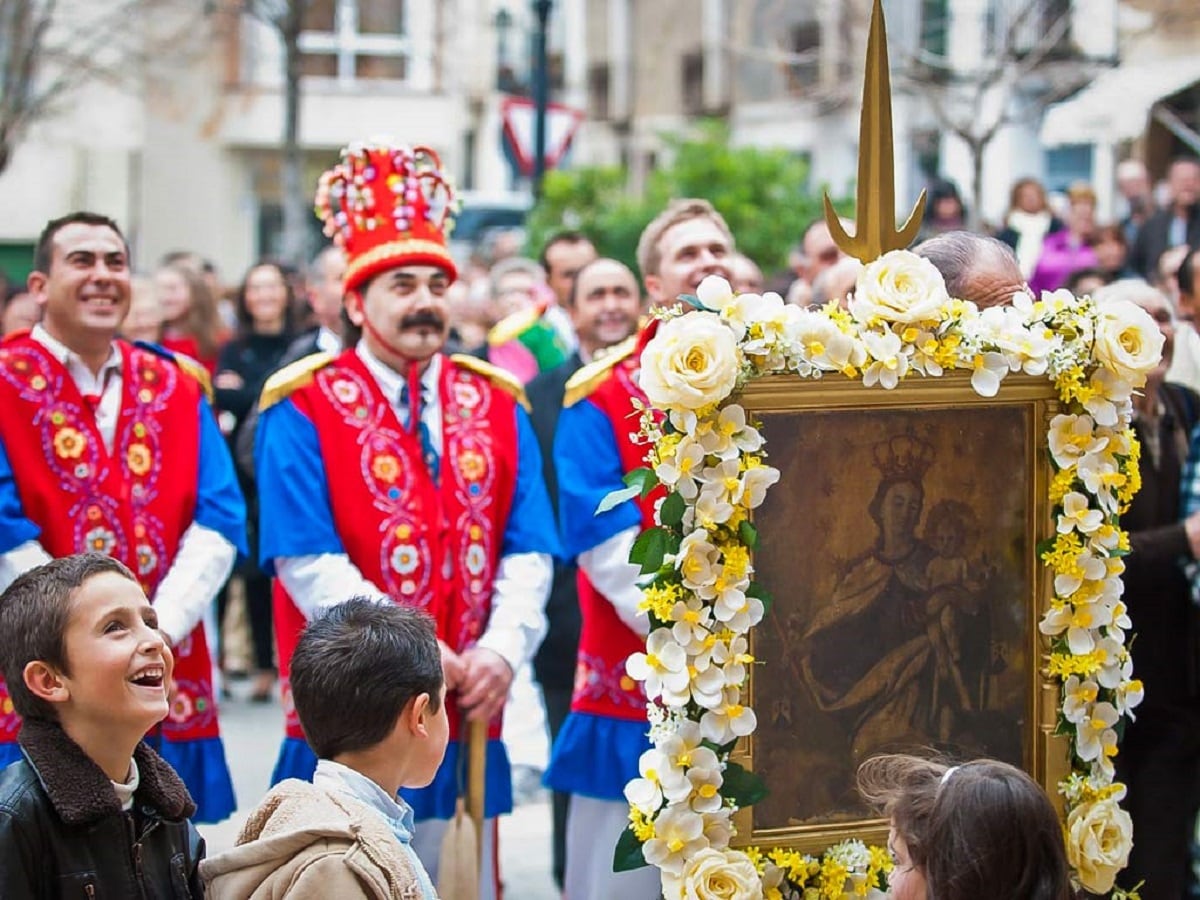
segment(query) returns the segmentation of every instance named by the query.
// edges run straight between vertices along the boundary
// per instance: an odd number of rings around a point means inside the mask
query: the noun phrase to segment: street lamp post
[[[545,169],[546,137],[546,116],[548,96],[547,22],[551,10],[552,0],[533,0],[533,10],[537,20],[537,28],[535,38],[535,67],[533,83],[533,97],[535,105],[535,120],[533,178],[533,191],[535,200],[540,199]]]

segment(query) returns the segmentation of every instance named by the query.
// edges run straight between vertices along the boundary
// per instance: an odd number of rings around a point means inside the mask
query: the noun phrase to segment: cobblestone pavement
[[[235,696],[221,705],[221,721],[228,759],[232,768],[239,809],[230,819],[215,825],[200,825],[199,829],[207,841],[210,856],[232,846],[246,816],[266,791],[282,731],[282,713],[278,703],[258,704],[246,701],[247,685],[235,683],[231,686]],[[558,900],[559,895],[550,874],[550,809],[548,797],[544,791],[536,791],[509,816],[502,819],[500,829],[501,870],[505,885],[505,900]]]

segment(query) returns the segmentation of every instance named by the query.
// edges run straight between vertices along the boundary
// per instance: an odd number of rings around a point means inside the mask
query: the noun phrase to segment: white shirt
[[[492,611],[487,627],[477,644],[498,653],[514,671],[530,659],[544,637],[547,626],[544,610],[551,586],[553,569],[550,555],[541,553],[517,553],[501,556],[493,585]],[[342,602],[354,596],[365,596],[380,602],[390,602],[390,598],[365,577],[345,553],[309,555],[275,559],[276,573],[298,608],[311,620],[322,609]],[[426,401],[421,405],[421,420],[429,430],[432,444],[439,449],[443,446],[440,399],[438,388],[442,358],[436,354],[421,375],[420,381]],[[400,403],[401,389],[406,383],[404,376],[382,363],[360,341],[355,350],[402,422],[407,421],[408,409]]]
[[[83,396],[99,396],[100,400],[95,409],[95,420],[108,453],[112,452],[120,410],[123,380],[123,363],[120,351],[115,343],[111,346],[109,355],[98,373],[93,373],[80,356],[49,334],[41,324],[36,324],[30,334],[31,339],[43,345],[59,363],[65,367]]]
[[[197,625],[227,579],[236,560],[236,547],[216,531],[193,522],[182,535],[174,560],[158,586],[152,599],[158,615],[160,629],[175,643],[186,637]],[[99,374],[93,374],[80,357],[38,325],[31,331],[31,338],[40,343],[65,367],[81,392],[102,397],[95,410],[97,426],[108,450],[112,452],[120,409],[123,379],[121,354],[115,343]],[[32,539],[0,555],[0,591],[6,587],[21,574],[54,558],[37,541]]]

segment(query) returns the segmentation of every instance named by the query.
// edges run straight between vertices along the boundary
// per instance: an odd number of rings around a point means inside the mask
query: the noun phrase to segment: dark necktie
[[[406,411],[406,426],[410,432],[415,434],[420,442],[422,457],[428,472],[436,484],[439,480],[440,457],[434,445],[429,427],[421,415],[421,411],[425,404],[429,402],[429,391],[418,381],[420,402],[416,404],[409,403],[410,387],[407,383],[401,388],[401,405]],[[411,377],[410,381],[417,381]]]

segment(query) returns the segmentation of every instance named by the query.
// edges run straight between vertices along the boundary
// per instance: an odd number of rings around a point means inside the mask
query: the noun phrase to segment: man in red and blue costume
[[[571,710],[556,739],[545,778],[546,786],[571,795],[567,824],[564,896],[577,900],[656,896],[660,888],[659,870],[649,867],[632,872],[613,873],[613,849],[628,824],[628,805],[623,794],[626,783],[637,776],[640,755],[650,748],[645,695],[640,685],[625,672],[628,656],[644,649],[649,619],[638,609],[643,595],[637,584],[638,568],[627,560],[638,533],[654,524],[653,507],[658,495],[625,502],[601,514],[595,512],[606,495],[624,487],[623,475],[645,465],[646,445],[633,442],[639,425],[633,400],[648,403],[638,383],[641,350],[653,335],[653,324],[599,360],[582,368],[568,381],[553,446],[559,493],[559,517],[564,559],[576,559],[582,624]],[[638,263],[652,304],[673,304],[680,294],[693,294],[704,277],[714,274],[728,278],[733,239],[723,218],[704,200],[678,200],[646,227],[638,245]]]
[[[170,714],[152,740],[184,780],[197,805],[197,821],[219,821],[231,813],[236,805],[218,726],[211,659],[202,620],[245,545],[245,508],[230,457],[205,392],[208,377],[197,363],[159,348],[115,339],[130,302],[128,247],[115,221],[93,213],[75,213],[49,223],[39,239],[28,287],[44,310],[43,323],[0,342],[0,590],[23,572],[57,557],[88,551],[105,553],[130,567],[156,608],[159,624],[175,654],[175,689]],[[0,684],[0,766],[18,759],[18,721],[5,688]]]
[[[461,717],[490,722],[484,816],[490,820],[512,808],[511,776],[500,735],[500,715],[514,671],[533,655],[545,630],[545,609],[557,541],[538,451],[519,382],[479,359],[441,354],[450,328],[445,293],[457,274],[443,237],[453,206],[453,190],[431,149],[371,144],[343,150],[342,162],[323,177],[316,204],[329,232],[346,250],[345,302],[348,319],[362,330],[362,339],[339,355],[315,354],[276,374],[264,389],[255,449],[261,509],[262,562],[278,579],[276,626],[284,676],[302,625],[322,609],[357,593],[426,609],[436,620],[447,682],[451,741],[435,781],[427,788],[402,792],[418,821],[413,845],[435,879],[442,835],[458,798]],[[316,762],[291,716],[274,778],[311,776]],[[495,872],[494,821],[485,825],[484,872]],[[482,896],[496,896],[495,877],[483,879]]]

